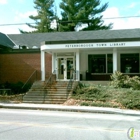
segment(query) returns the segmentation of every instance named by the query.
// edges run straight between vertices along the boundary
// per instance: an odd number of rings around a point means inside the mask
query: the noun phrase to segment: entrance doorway
[[[57,80],[68,80],[74,78],[73,75],[73,74],[75,70],[75,61],[74,57],[58,57],[57,60]]]

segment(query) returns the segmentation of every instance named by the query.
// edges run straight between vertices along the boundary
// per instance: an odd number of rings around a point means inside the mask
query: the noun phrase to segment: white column
[[[75,80],[80,81],[80,58],[79,51],[77,51],[76,54],[76,77],[77,79]]]
[[[41,51],[41,80],[44,81],[45,81],[45,51]]]
[[[113,48],[113,73],[116,73],[114,72],[118,70],[118,64],[117,66],[118,62],[117,63],[118,58],[117,49],[115,48]]]
[[[55,65],[55,60],[56,62],[55,58],[56,59],[55,53],[52,53],[52,74],[56,68]]]

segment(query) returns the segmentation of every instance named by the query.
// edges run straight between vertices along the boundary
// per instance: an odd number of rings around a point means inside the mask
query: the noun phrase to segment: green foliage
[[[111,80],[110,85],[116,88],[131,88],[135,90],[140,90],[140,77],[136,76],[130,77],[127,75],[123,75],[121,72],[117,71],[115,73],[111,75],[111,78],[112,82]]]
[[[88,86],[80,84],[79,85],[75,90],[73,96],[75,96],[78,100],[79,98],[83,100],[94,101],[98,101],[96,100],[101,101],[106,101],[109,96],[110,95],[106,94],[105,89],[100,87],[101,86]]]
[[[136,76],[129,78],[129,82],[130,80],[129,85],[135,90],[140,90],[140,77]]]
[[[61,4],[60,2],[60,7],[62,10],[61,14],[62,18],[60,21],[59,30],[62,31],[74,31],[82,27],[83,24],[86,25],[88,25],[81,30],[97,30],[110,29],[112,28],[112,24],[107,25],[103,25],[104,23],[103,19],[102,21],[102,17],[101,13],[105,11],[107,9],[108,5],[108,3],[106,3],[103,5],[102,6],[100,0],[62,0]]]
[[[75,93],[78,94],[82,94],[86,93],[87,94],[98,93],[100,91],[95,87],[87,87],[84,85],[80,84],[76,89]]]
[[[76,100],[80,101],[80,105],[85,106],[90,106],[107,107],[116,107],[132,109],[140,109],[140,90],[134,90],[133,91],[134,87],[139,88],[138,84],[139,77],[135,77],[137,76],[130,78],[132,80],[130,80],[135,86],[134,85],[132,90],[132,88],[115,88],[111,86],[95,86],[88,86],[80,84],[75,90],[73,96],[72,94],[72,98],[76,99]],[[119,71],[118,73],[119,77],[113,76],[115,79],[122,80],[122,76],[123,76]],[[129,81],[128,83],[130,83]]]
[[[118,106],[119,105],[115,105],[107,102],[106,103],[102,102],[95,102],[91,103],[91,106],[104,107],[110,107],[117,108]]]
[[[24,83],[21,82],[13,83],[6,82],[6,83],[0,85],[0,89],[11,89],[11,92],[6,93],[9,95],[12,94],[10,95],[17,94],[23,93],[28,91],[31,86],[31,84],[27,84],[24,88],[22,88],[24,84]]]
[[[80,105],[83,106],[88,106],[101,107],[109,107],[118,108],[118,105],[116,105],[106,102],[88,102],[84,101],[83,103],[82,101]]]
[[[118,99],[119,102],[125,107],[131,109],[140,109],[140,91],[128,90],[130,91],[124,91],[122,95],[121,93],[121,95]]]
[[[108,25],[104,25],[104,22],[102,18],[102,12],[103,12],[107,9],[108,5],[108,3],[101,5],[101,1],[99,0],[62,0],[62,1],[59,6],[59,7],[61,11],[61,18],[57,16],[57,10],[55,6],[54,8],[54,0],[34,0],[34,4],[35,4],[34,8],[36,9],[37,13],[37,15],[30,15],[29,18],[35,21],[35,24],[29,24],[27,23],[28,26],[34,29],[34,31],[28,32],[29,31],[24,31],[20,29],[18,30],[22,33],[32,33],[45,32],[64,31],[68,31],[87,30],[104,30],[111,29],[112,27],[112,23],[111,23]],[[55,19],[56,23],[57,21],[56,25],[58,27],[51,27],[52,23]],[[85,25],[87,26],[82,26]]]
[[[53,8],[54,0],[34,0],[35,7],[34,7],[37,11],[37,15],[35,16],[31,15],[30,17],[29,15],[29,18],[35,21],[35,25],[30,24],[26,24],[30,27],[35,29],[34,31],[30,32],[24,31],[20,29],[20,32],[23,33],[36,33],[40,32],[38,33],[42,32],[40,33],[45,32],[51,32],[54,30],[51,27],[51,25],[52,21],[56,18],[54,13]]]
[[[83,102],[79,105],[84,106],[89,106],[89,103],[85,102]]]

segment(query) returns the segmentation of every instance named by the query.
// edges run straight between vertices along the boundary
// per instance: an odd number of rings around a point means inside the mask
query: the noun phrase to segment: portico
[[[80,80],[80,72],[79,74],[80,68],[80,54],[79,49],[75,48],[71,49],[73,48],[68,49],[64,47],[67,46],[64,44],[60,44],[62,45],[45,45],[41,46],[41,69],[42,73],[41,78],[42,76],[42,81],[46,80],[45,79],[45,52],[51,53],[52,55],[52,73],[55,73],[56,75],[56,80],[66,81],[71,79],[72,78],[78,81]],[[43,66],[42,64],[43,62]]]

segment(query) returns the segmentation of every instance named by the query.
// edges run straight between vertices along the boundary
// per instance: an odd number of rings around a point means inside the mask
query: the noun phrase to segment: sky
[[[9,24],[28,23],[34,23],[34,20],[32,20],[28,17],[31,15],[36,15],[37,13],[36,9],[33,7],[35,6],[33,0],[0,0],[0,32],[7,34],[20,34],[19,29],[21,29],[25,31],[32,31],[33,29],[28,27],[26,24],[20,25],[7,25]],[[127,29],[140,28],[140,0],[101,0],[101,5],[108,2],[108,7],[105,12],[102,13],[104,20],[104,24],[113,23],[113,30],[123,29]],[[58,8],[59,8],[59,3],[62,1],[60,0],[55,0],[57,7]],[[116,18],[119,17],[130,17],[131,15],[131,18]],[[60,11],[59,9],[57,10],[58,14],[59,15],[60,15]]]

